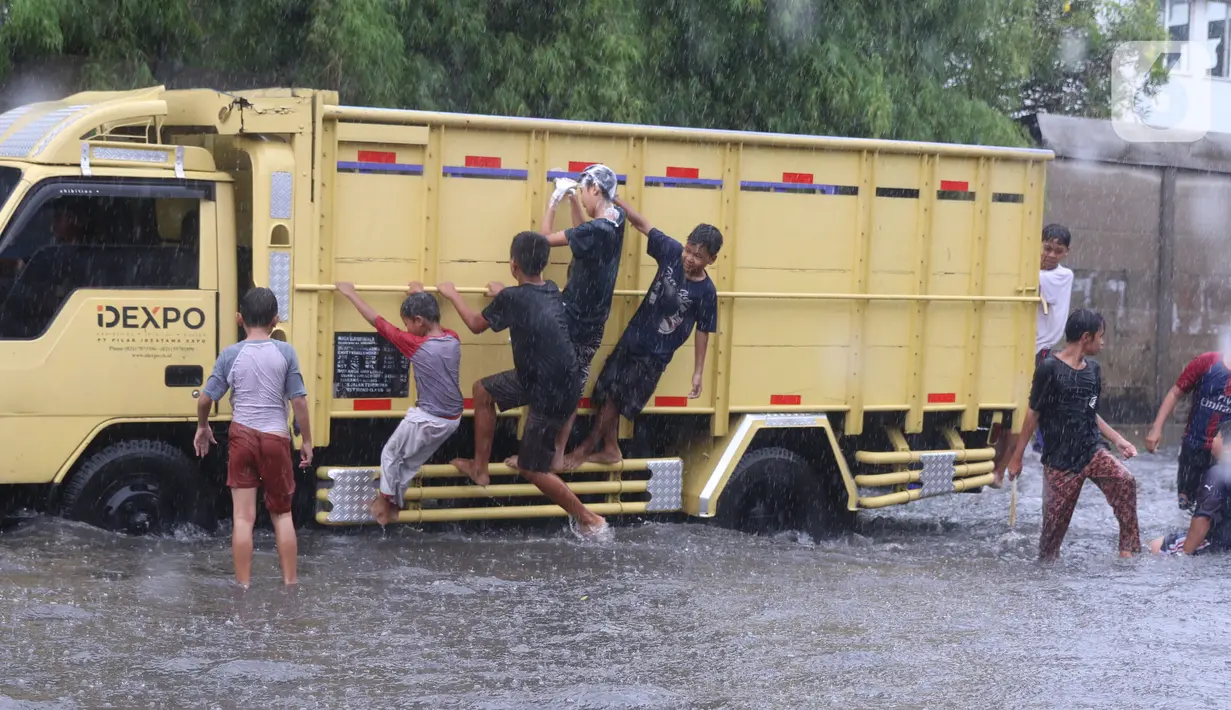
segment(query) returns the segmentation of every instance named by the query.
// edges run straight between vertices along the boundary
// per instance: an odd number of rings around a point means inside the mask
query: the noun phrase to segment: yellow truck
[[[746,531],[824,530],[846,524],[856,512],[984,487],[992,480],[992,443],[1004,427],[1020,428],[1032,366],[1046,151],[345,107],[331,91],[277,89],[232,93],[154,88],[125,92],[86,92],[0,114],[0,483],[4,498],[135,535],[190,523],[208,526],[226,512],[223,453],[196,460],[191,451],[196,399],[219,351],[242,337],[234,316],[239,295],[256,284],[278,295],[281,324],[274,335],[296,347],[308,388],[317,457],[297,485],[296,518],[326,525],[365,524],[381,446],[415,396],[407,361],[335,293],[334,282],[351,280],[379,311],[394,316],[409,281],[453,281],[479,306],[488,281],[507,280],[511,235],[536,226],[556,179],[600,161],[618,172],[621,197],[677,239],[701,221],[719,226],[727,241],[710,273],[720,294],[720,328],[711,341],[702,396],[690,400],[691,346],[674,360],[642,417],[621,423],[623,465],[589,465],[564,477],[587,505],[604,515],[688,514]],[[411,486],[400,522],[418,523],[563,516],[503,465],[493,465],[493,486],[472,486],[444,461],[470,453],[472,430],[466,422]],[[628,228],[612,312],[593,372],[598,372],[655,273],[642,236]],[[463,336],[462,385],[512,365],[507,335]],[[512,452],[524,412],[512,411],[500,419],[495,460]],[[546,277],[564,284],[568,250],[556,250]],[[222,445],[230,408],[219,401],[213,421]],[[592,414],[582,398],[577,436]],[[448,307],[444,325],[463,331]]]

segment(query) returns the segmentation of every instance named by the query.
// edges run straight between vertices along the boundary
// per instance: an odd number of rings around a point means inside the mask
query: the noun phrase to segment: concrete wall
[[[1106,418],[1125,423],[1150,422],[1163,395],[1192,357],[1219,347],[1220,331],[1231,324],[1231,195],[1231,175],[1153,166],[1138,166],[1060,158],[1049,169],[1045,221],[1067,224],[1075,237],[1068,264],[1075,272],[1073,306],[1100,310],[1108,321],[1108,338],[1104,353]],[[1180,408],[1176,418],[1185,417],[1186,407]]]

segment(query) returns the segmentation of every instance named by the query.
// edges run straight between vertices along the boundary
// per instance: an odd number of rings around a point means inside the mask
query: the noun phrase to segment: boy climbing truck
[[[1043,189],[1048,151],[481,116],[341,106],[335,92],[275,89],[233,93],[155,88],[124,92],[89,92],[0,114],[0,370],[0,495],[5,503],[32,506],[127,534],[160,533],[188,523],[208,528],[231,512],[225,477],[232,403],[224,397],[206,411],[214,445],[202,459],[193,455],[198,400],[219,353],[248,337],[234,322],[241,298],[256,286],[275,294],[278,314],[269,338],[293,347],[305,385],[313,455],[309,467],[297,470],[291,511],[296,524],[373,524],[383,450],[423,394],[414,385],[423,373],[352,302],[374,313],[400,314],[408,281],[456,285],[450,294],[466,308],[441,307],[440,330],[460,333],[461,419],[425,462],[385,476],[388,518],[407,523],[565,517],[567,513],[506,463],[534,424],[532,407],[513,407],[495,416],[485,487],[448,462],[475,457],[473,383],[514,367],[508,333],[466,327],[458,313],[482,314],[493,302],[486,284],[509,279],[510,236],[525,231],[554,236],[600,211],[537,222],[561,178],[580,182],[582,209],[609,195],[654,220],[663,240],[682,239],[701,223],[722,234],[722,249],[702,266],[717,299],[717,327],[699,350],[696,329],[673,349],[646,404],[615,424],[620,463],[586,462],[558,477],[588,511],[579,522],[678,512],[749,532],[838,529],[859,511],[982,489],[992,482],[994,447],[1002,432],[1021,429],[1033,370]],[[613,298],[582,344],[597,346],[590,372],[600,373],[660,271],[646,235],[627,229],[619,249]],[[555,417],[576,413],[575,448],[594,426],[593,378]],[[580,246],[552,249],[541,280],[563,285]],[[619,191],[603,176],[592,185],[583,175],[592,164],[609,167]],[[301,433],[290,420],[289,451],[302,449]]]

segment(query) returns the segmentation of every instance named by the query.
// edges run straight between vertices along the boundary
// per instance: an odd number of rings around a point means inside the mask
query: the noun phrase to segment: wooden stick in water
[[[1009,527],[1013,528],[1015,524],[1017,500],[1018,496],[1018,479],[1011,479],[1011,494],[1009,520]]]

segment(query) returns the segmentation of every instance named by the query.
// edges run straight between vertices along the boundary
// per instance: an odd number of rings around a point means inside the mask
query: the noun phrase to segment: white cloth
[[[381,476],[379,486],[381,493],[392,497],[401,503],[411,482],[422,466],[459,427],[461,419],[450,420],[434,416],[412,406],[381,452]]]
[[[1070,312],[1071,292],[1074,279],[1073,271],[1059,264],[1054,270],[1040,270],[1040,296],[1047,303],[1049,314],[1044,314],[1042,303],[1040,304],[1037,317],[1036,354],[1044,348],[1050,348],[1064,340],[1064,330]]]

